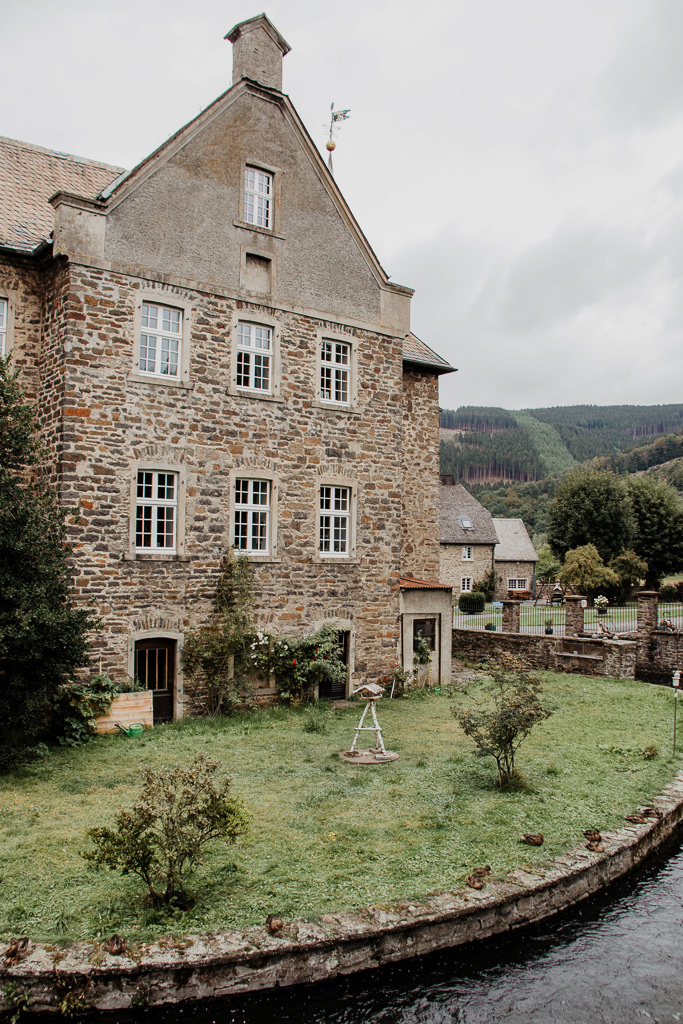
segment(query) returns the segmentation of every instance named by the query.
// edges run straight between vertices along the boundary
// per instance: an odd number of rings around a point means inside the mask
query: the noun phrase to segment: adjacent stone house
[[[527,596],[533,591],[535,583],[535,573],[538,557],[522,519],[493,518],[493,522],[498,538],[494,553],[495,568],[497,577],[496,592],[496,599],[501,599],[508,595],[513,596],[517,594]]]
[[[81,519],[73,528],[77,596],[103,620],[95,651],[109,673],[137,675],[154,690],[157,719],[183,714],[183,686],[179,654],[185,631],[206,617],[222,560],[232,544],[253,562],[259,623],[283,633],[303,633],[333,621],[342,630],[349,668],[347,688],[386,673],[397,659],[401,634],[400,573],[438,580],[439,461],[438,377],[452,367],[410,332],[410,289],[389,281],[282,87],[282,60],[290,47],[265,15],[238,24],[226,37],[233,43],[233,86],[130,172],[7,139],[0,141],[0,345],[20,369],[22,382],[39,406],[43,435],[51,453],[50,472],[66,506],[78,507]]]
[[[494,568],[494,549],[498,539],[491,513],[469,493],[462,484],[454,483],[452,477],[444,475],[441,479],[440,498],[440,582],[453,588],[453,598],[457,602],[458,594],[476,589],[476,584]]]

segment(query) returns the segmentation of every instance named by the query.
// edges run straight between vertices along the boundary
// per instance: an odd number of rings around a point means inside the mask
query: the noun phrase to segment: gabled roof
[[[499,542],[494,548],[494,561],[538,561],[538,556],[532,543],[522,519],[495,518],[493,521]]]
[[[491,513],[483,506],[460,484],[442,485],[440,489],[440,543],[468,544],[482,544],[495,545],[498,540]],[[467,526],[471,522],[471,529]]]
[[[122,172],[121,168],[52,150],[0,136],[0,246],[31,253],[53,230],[54,212],[47,200],[58,191],[70,192],[92,199]]]
[[[437,374],[443,373],[456,372],[454,368],[444,359],[435,352],[415,335],[411,332],[404,338],[403,353],[403,360],[405,364],[411,364],[423,368],[435,370]]]

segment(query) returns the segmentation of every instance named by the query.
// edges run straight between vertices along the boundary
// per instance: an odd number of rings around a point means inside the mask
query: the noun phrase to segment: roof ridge
[[[119,166],[104,161],[96,160],[42,146],[13,138],[0,135],[0,144],[5,143],[10,143],[15,148],[19,148],[40,153],[60,159],[70,160],[80,164],[85,164],[111,170],[120,172],[125,169]]]

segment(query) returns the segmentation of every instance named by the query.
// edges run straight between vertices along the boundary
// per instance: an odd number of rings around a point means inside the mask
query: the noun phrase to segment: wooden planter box
[[[133,723],[140,723],[148,727],[153,727],[153,694],[151,690],[137,692],[123,693],[116,697],[109,708],[104,714],[97,716],[97,733],[113,733],[118,732],[117,723],[127,728]]]

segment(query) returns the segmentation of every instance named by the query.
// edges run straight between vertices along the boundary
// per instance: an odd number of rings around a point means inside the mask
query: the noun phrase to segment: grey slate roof
[[[495,562],[504,561],[538,561],[538,556],[528,535],[526,528],[522,519],[494,518],[493,522],[499,541],[494,550],[494,558]]]
[[[441,485],[440,492],[441,509],[440,514],[440,543],[468,544],[496,544],[498,539],[491,514],[461,484]],[[474,529],[466,529],[462,524],[462,518],[469,518]]]
[[[32,252],[52,232],[54,212],[47,201],[59,190],[94,199],[102,189],[121,173],[121,168],[62,153],[0,136],[0,245],[24,252]]]
[[[403,358],[404,362],[432,369],[439,373],[454,372],[454,368],[444,359],[436,353],[411,332],[405,337],[403,347]]]

